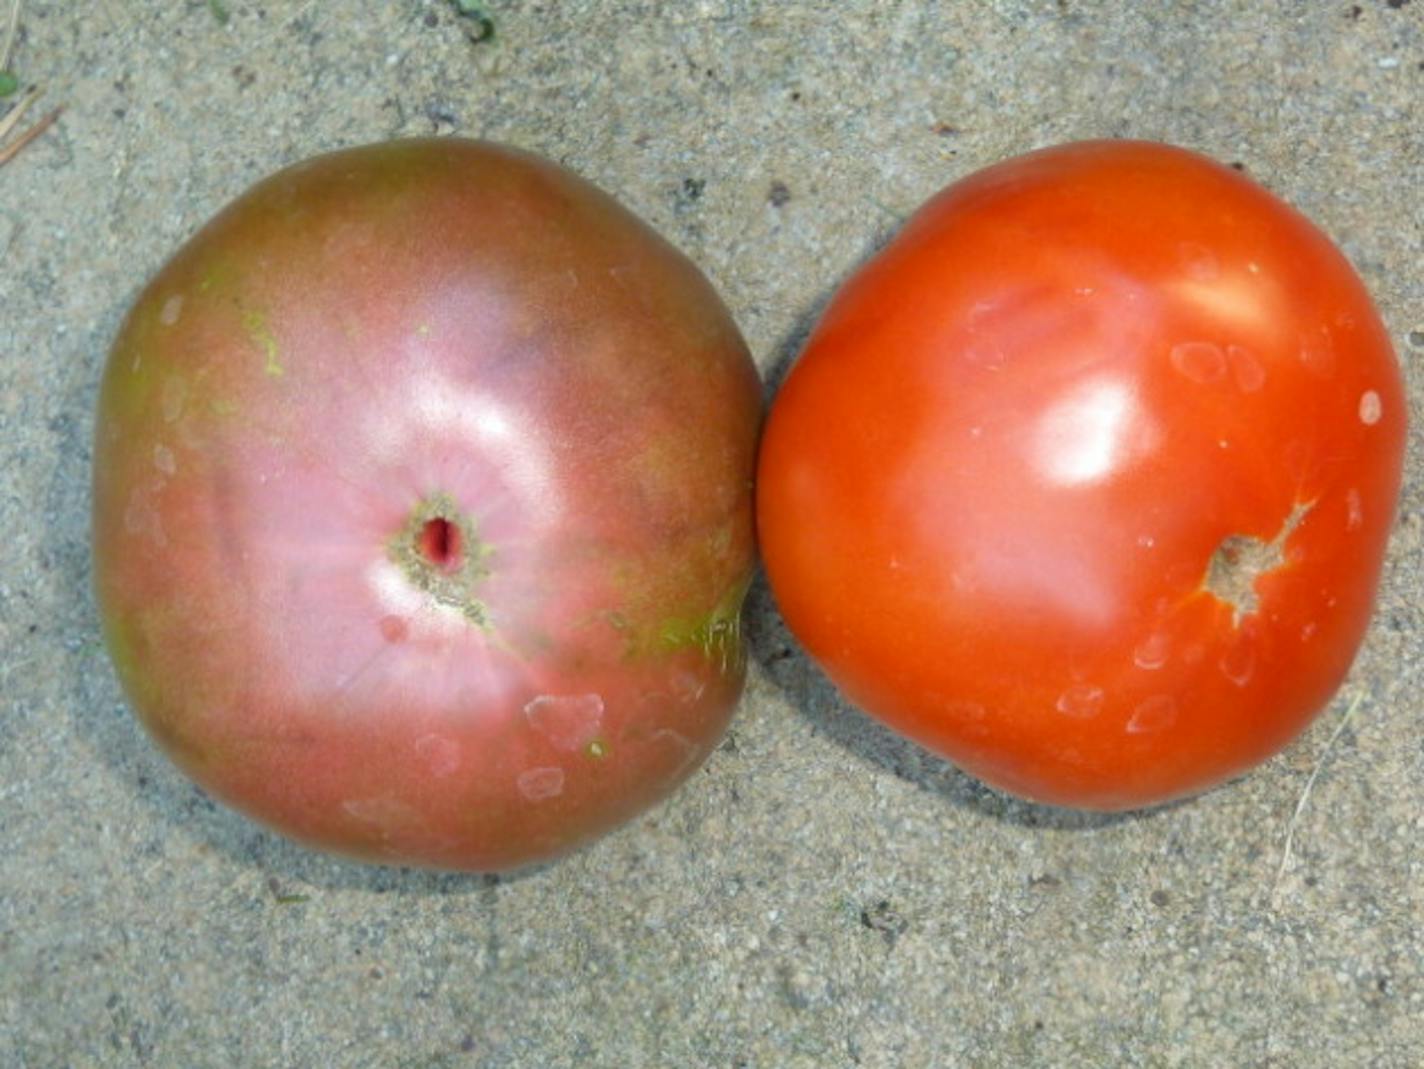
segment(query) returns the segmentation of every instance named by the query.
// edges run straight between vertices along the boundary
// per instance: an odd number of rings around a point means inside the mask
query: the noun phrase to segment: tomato
[[[744,680],[739,608],[754,565],[751,481],[761,404],[757,372],[729,314],[700,271],[609,196],[551,163],[490,144],[433,139],[364,147],[307,161],[258,184],[188,242],[144,289],[111,351],[98,408],[94,481],[94,565],[107,642],[138,716],[182,768],[216,796],[301,841],[366,859],[462,869],[506,869],[562,853],[647,808],[688,776],[721,737]]]
[[[1143,806],[1197,792],[1264,760],[1299,733],[1341,684],[1366,628],[1400,484],[1407,412],[1390,340],[1361,283],[1339,251],[1305,218],[1237,172],[1179,148],[1147,143],[1089,142],[1037,151],[971,175],[935,196],[834,296],[772,406],[759,460],[758,523],[769,580],[790,628],[850,701],[987,782],[1035,801],[1106,810]]]

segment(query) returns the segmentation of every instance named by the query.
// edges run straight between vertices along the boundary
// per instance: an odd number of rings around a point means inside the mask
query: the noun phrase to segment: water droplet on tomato
[[[1379,394],[1373,390],[1367,390],[1360,396],[1358,412],[1360,421],[1368,426],[1378,423],[1382,416],[1382,403]]]
[[[1089,718],[1097,715],[1101,710],[1105,694],[1101,688],[1089,685],[1076,685],[1063,692],[1056,701],[1057,710],[1066,715],[1078,718]]]
[[[1226,358],[1220,347],[1213,343],[1202,341],[1186,341],[1173,346],[1170,352],[1171,363],[1178,372],[1190,380],[1199,384],[1208,384],[1221,378],[1225,372]]]
[[[539,695],[524,705],[524,712],[529,725],[560,749],[568,751],[581,750],[602,732],[605,707],[602,697],[597,693],[573,695]]]
[[[1219,666],[1224,676],[1237,687],[1244,687],[1249,683],[1254,674],[1256,659],[1254,644],[1249,635],[1243,634],[1238,636],[1220,657]]]
[[[1244,393],[1251,393],[1260,390],[1266,380],[1266,371],[1259,358],[1248,348],[1237,345],[1229,345],[1226,350],[1227,360],[1234,380],[1238,388]]]
[[[1133,659],[1136,666],[1145,670],[1155,670],[1161,668],[1170,658],[1170,639],[1166,634],[1157,633],[1150,636],[1137,646],[1134,652]]]
[[[1173,725],[1177,718],[1177,704],[1171,696],[1159,695],[1148,699],[1137,706],[1126,726],[1126,731],[1131,734],[1142,734],[1162,731]]]
[[[517,786],[522,795],[530,801],[540,801],[555,797],[563,792],[565,775],[562,769],[555,767],[537,767],[521,773],[517,778]]]

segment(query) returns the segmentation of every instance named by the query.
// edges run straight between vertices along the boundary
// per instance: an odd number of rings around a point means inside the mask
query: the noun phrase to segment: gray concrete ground
[[[1244,781],[1164,812],[1111,820],[1050,813],[1009,802],[859,718],[791,645],[763,588],[750,606],[756,663],[731,740],[671,803],[565,862],[506,880],[366,868],[309,854],[214,806],[167,764],[131,719],[99,643],[88,584],[87,469],[97,375],[120,316],[144,279],[199,222],[258,176],[316,150],[387,137],[449,132],[502,139],[555,157],[615,192],[698,260],[721,287],[766,372],[785,365],[836,282],[919,201],[954,177],[1027,148],[1090,135],[1130,135],[1174,141],[1235,162],[1313,216],[1354,258],[1392,329],[1419,413],[1424,346],[1424,0],[1095,3],[1079,0],[868,2],[489,0],[497,35],[479,44],[446,0],[355,4],[292,0],[29,0],[12,66],[67,112],[0,174],[0,1066],[789,1066],[1416,1066],[1424,1064],[1424,757],[1420,734],[1424,509],[1417,421],[1407,484],[1376,625],[1345,691],[1305,739]],[[1283,839],[1309,774],[1325,758],[1283,870]],[[1327,755],[1328,737],[1354,696],[1360,709]]]

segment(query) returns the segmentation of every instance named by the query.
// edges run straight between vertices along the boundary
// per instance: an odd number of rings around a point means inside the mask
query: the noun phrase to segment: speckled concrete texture
[[[671,803],[566,861],[504,880],[366,868],[307,853],[212,805],[159,756],[129,714],[99,642],[87,572],[89,438],[98,372],[121,315],[145,278],[206,217],[263,173],[335,145],[434,132],[489,136],[550,155],[612,190],[700,262],[724,293],[769,380],[776,381],[835,285],[927,195],[970,170],[1030,148],[1084,135],[1169,139],[1235,163],[1314,217],[1345,248],[1374,293],[1397,343],[1417,413],[1424,404],[1424,0],[1192,0],[1175,4],[1032,0],[842,2],[490,0],[496,36],[480,43],[446,0],[357,4],[291,0],[27,0],[12,67],[67,111],[0,176],[0,1066],[691,1067],[1424,1066],[1424,746],[1420,746],[1424,513],[1418,427],[1375,629],[1342,695],[1304,740],[1245,780],[1169,810],[1109,819],[1034,809],[990,792],[850,711],[788,638],[763,587],[749,607],[755,658],[744,706],[726,743]],[[1286,829],[1316,765],[1286,865]],[[1357,713],[1326,752],[1346,706],[1358,697]]]

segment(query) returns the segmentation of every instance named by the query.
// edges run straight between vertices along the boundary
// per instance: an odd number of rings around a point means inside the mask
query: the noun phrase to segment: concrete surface
[[[565,862],[508,880],[362,868],[307,853],[210,804],[160,757],[130,718],[98,642],[86,563],[89,439],[98,371],[121,314],[145,277],[202,219],[260,175],[315,150],[386,137],[450,131],[502,139],[556,157],[615,192],[699,260],[723,290],[766,371],[785,365],[837,280],[925,196],[968,170],[1037,145],[1096,134],[1172,140],[1239,163],[1318,220],[1354,258],[1392,329],[1419,414],[1424,341],[1424,0],[1089,3],[1084,0],[865,2],[490,0],[497,36],[477,45],[446,0],[356,4],[290,0],[224,0],[225,23],[205,0],[28,0],[13,66],[68,111],[0,175],[0,1066],[724,1066],[1416,1066],[1424,1064],[1424,754],[1420,736],[1424,506],[1417,415],[1407,485],[1376,627],[1341,698],[1301,743],[1246,780],[1169,811],[1110,820],[1039,811],[988,792],[850,712],[787,639],[762,588],[751,606],[756,665],[732,739],[669,805]],[[1281,873],[1285,832],[1312,769],[1326,757]],[[1330,734],[1355,695],[1359,712],[1326,756]]]

